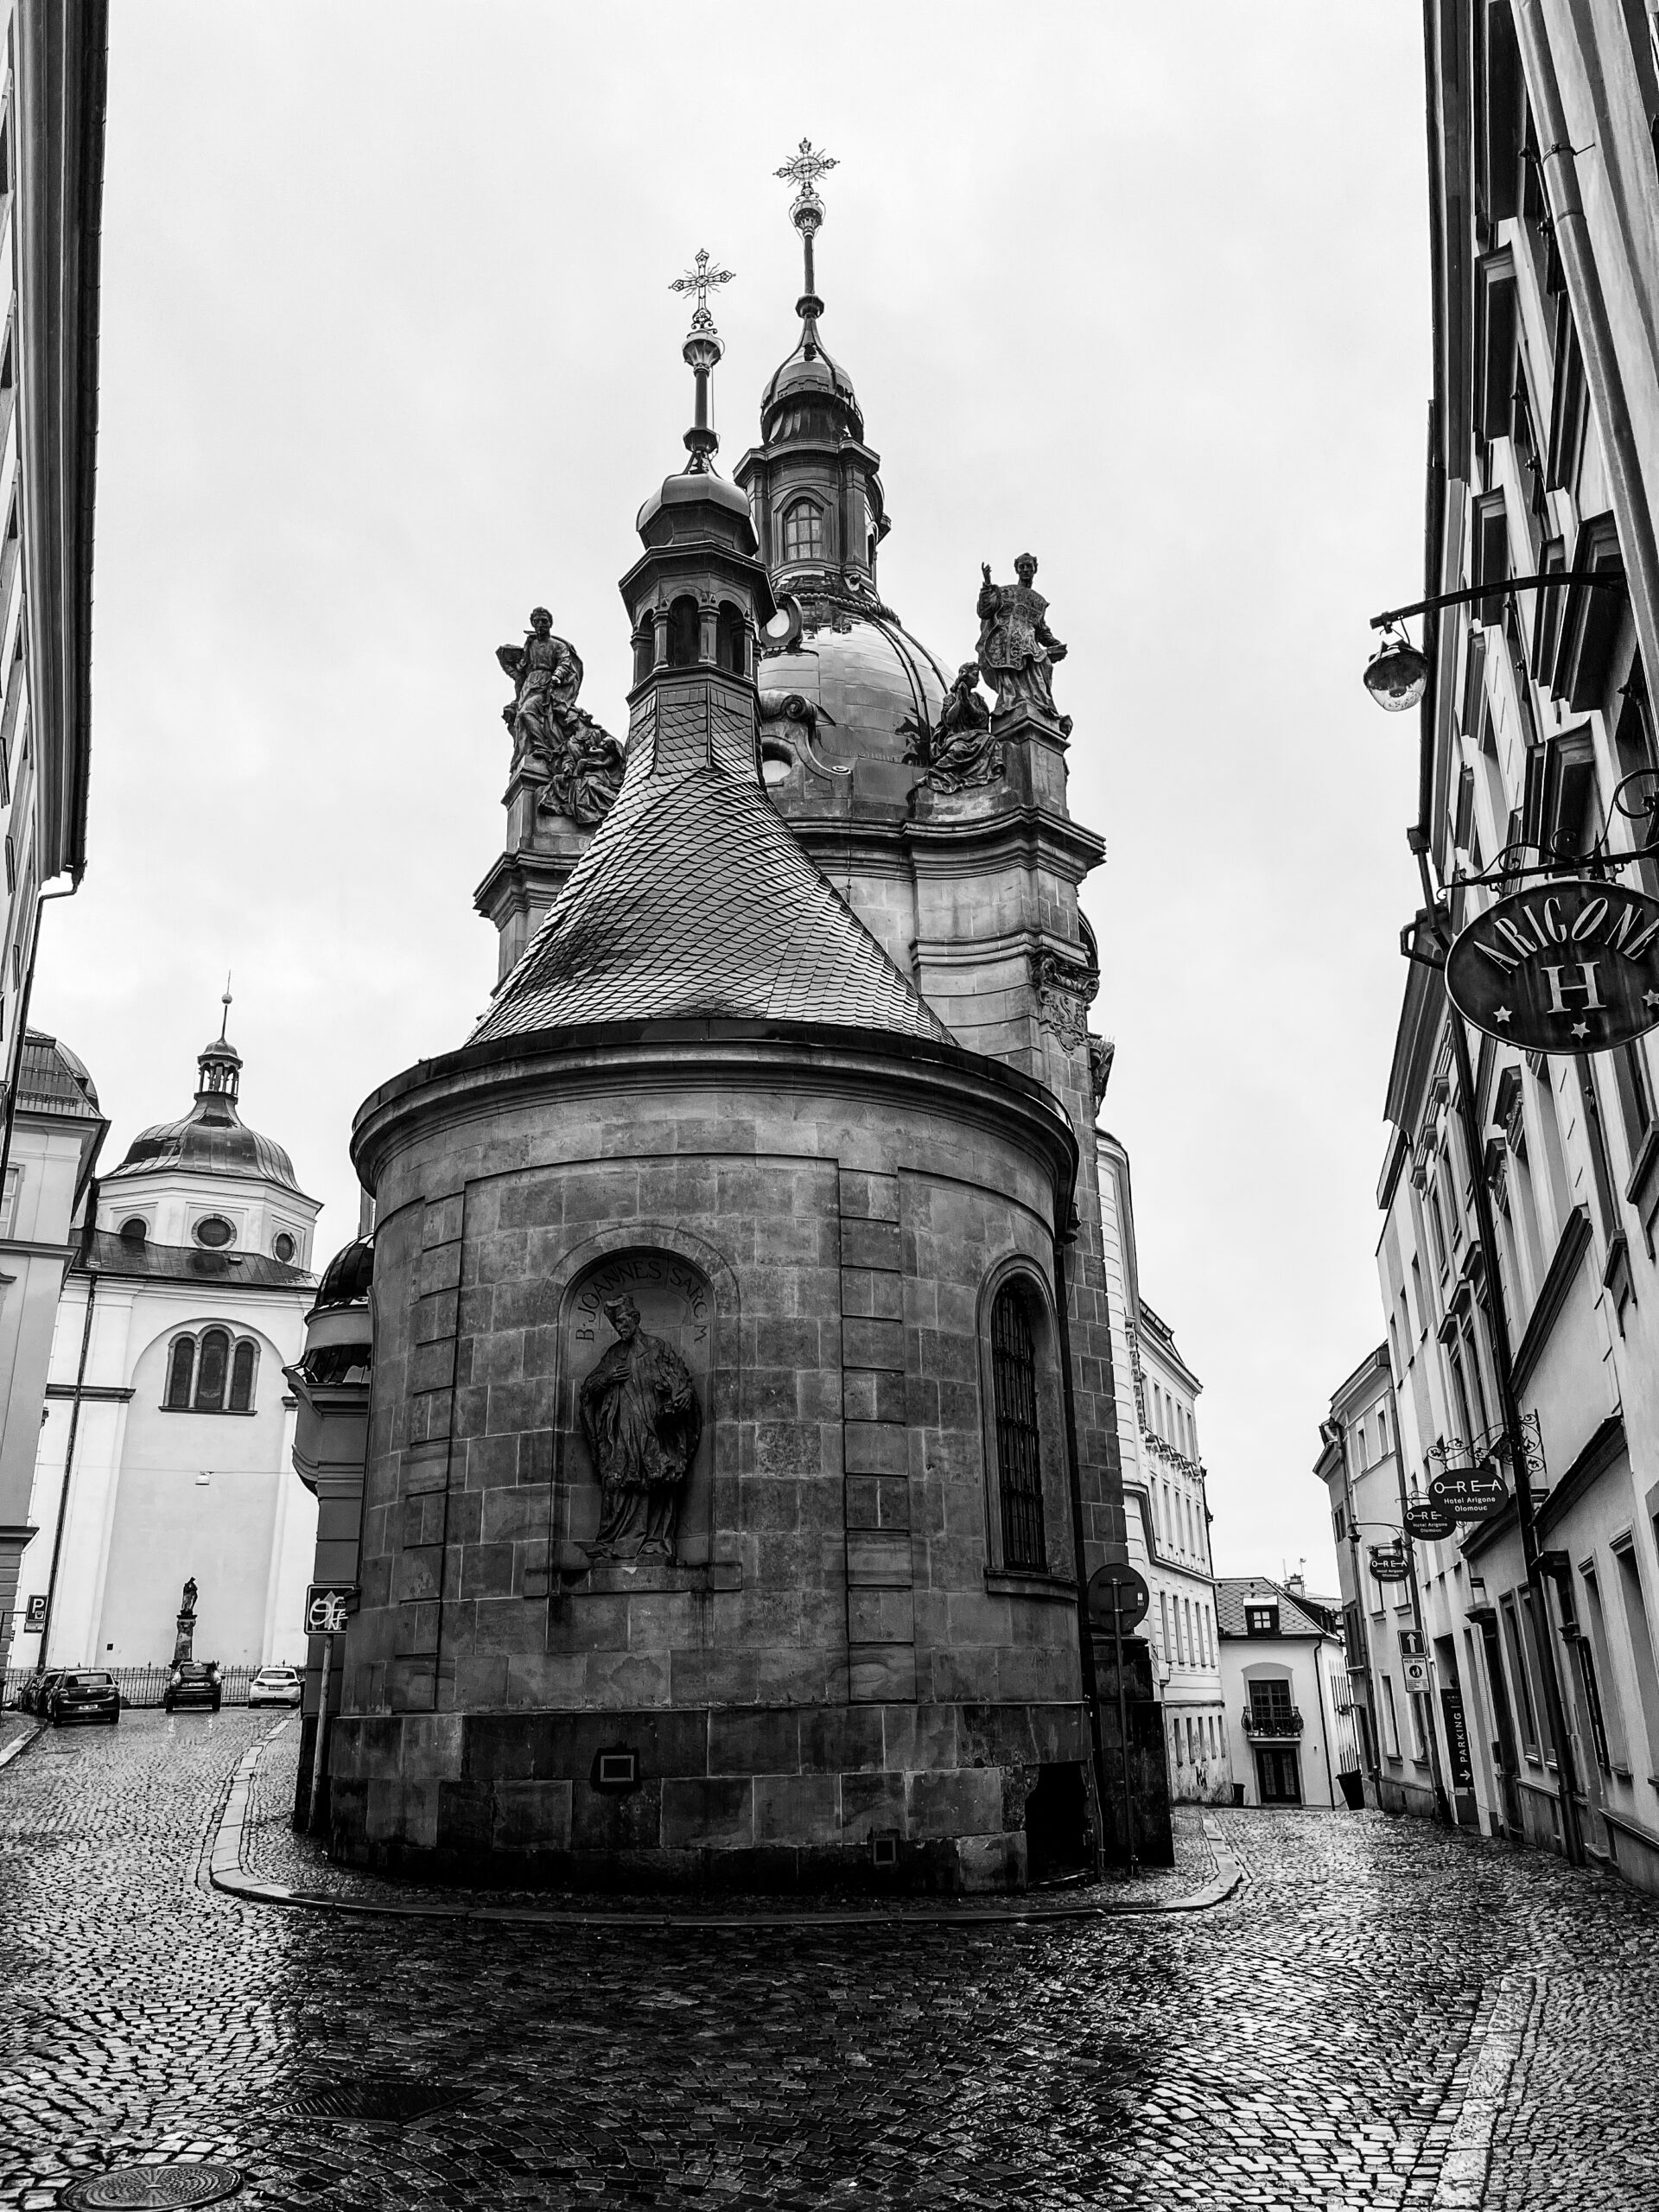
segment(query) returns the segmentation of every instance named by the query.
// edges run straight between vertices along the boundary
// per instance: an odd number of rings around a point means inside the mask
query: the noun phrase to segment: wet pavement
[[[234,1770],[271,1720],[228,1709],[217,1716],[128,1713],[119,1729],[48,1733],[0,1773],[0,2207],[54,2207],[72,2179],[134,2159],[219,2158],[245,2170],[238,2205],[339,2208],[555,2206],[1264,2208],[1488,2205],[1509,2212],[1639,2212],[1659,2202],[1659,1904],[1548,1859],[1373,1815],[1224,1813],[1217,1824],[1250,1878],[1211,1912],[1027,1924],[821,1928],[492,1929],[281,1909],[223,1896],[206,1882],[205,1855]],[[404,2113],[379,2122],[318,2113],[353,2096]]]

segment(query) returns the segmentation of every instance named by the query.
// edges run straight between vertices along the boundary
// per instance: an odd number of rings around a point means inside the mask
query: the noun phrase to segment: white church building
[[[300,1192],[288,1154],[242,1122],[238,1107],[242,1059],[222,1034],[201,1052],[196,1101],[183,1118],[144,1130],[98,1186],[95,1217],[72,1261],[60,1300],[29,1517],[35,1532],[21,1562],[12,1664],[158,1666],[170,1660],[181,1591],[188,1577],[198,1583],[196,1655],[229,1667],[305,1662],[302,1604],[315,1546],[316,1501],[291,1472],[296,1403],[283,1370],[298,1359],[317,1280],[310,1271],[317,1202]]]

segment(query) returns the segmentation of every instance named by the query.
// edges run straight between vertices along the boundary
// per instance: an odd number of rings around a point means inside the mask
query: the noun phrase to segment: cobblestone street
[[[1537,1858],[1375,1815],[1224,1814],[1220,1825],[1249,1877],[1233,1900],[1208,1913],[1057,1923],[721,1931],[639,1929],[479,1930],[256,1905],[213,1892],[203,1861],[233,1770],[271,1722],[229,1709],[216,1718],[128,1712],[118,1730],[48,1733],[0,1773],[0,1948],[12,2004],[0,2026],[0,2205],[52,2207],[69,2178],[137,2158],[217,2157],[246,2170],[240,2204],[334,2208],[532,2205],[1350,2207],[1402,2204],[1637,2211],[1659,2202],[1659,1908],[1621,1888]],[[435,2082],[442,2107],[397,2125],[301,2116],[292,2109],[325,2082]]]

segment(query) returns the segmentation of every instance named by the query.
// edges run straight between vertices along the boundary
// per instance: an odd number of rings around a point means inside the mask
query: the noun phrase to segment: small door
[[[1259,1796],[1262,1805],[1284,1804],[1298,1805],[1302,1802],[1300,1785],[1299,1753],[1294,1749],[1260,1749],[1255,1752]]]

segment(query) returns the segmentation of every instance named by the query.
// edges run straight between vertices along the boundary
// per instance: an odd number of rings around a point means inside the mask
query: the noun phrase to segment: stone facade
[[[391,1086],[365,1109],[357,1155],[377,1190],[374,1402],[364,1515],[363,1597],[330,1763],[337,1837],[350,1855],[382,1863],[575,1876],[763,1881],[868,1867],[880,1840],[923,1879],[1018,1881],[1027,1871],[1024,1800],[1041,1764],[1086,1761],[1062,1396],[1054,1365],[1054,1205],[1071,1183],[1069,1134],[1036,1086],[946,1046],[911,1048],[901,1075],[887,1039],[764,1039],[736,1023],[692,1035],[566,1047],[480,1046]],[[707,1397],[675,1561],[588,1563],[598,1492],[575,1414],[575,1388],[594,1358],[597,1286],[630,1285],[650,1327],[675,1328]],[[1026,1287],[1044,1345],[1044,1573],[1004,1570],[986,1402],[989,1303],[1011,1276]],[[613,1791],[594,1780],[604,1748],[634,1753],[638,1785]]]

